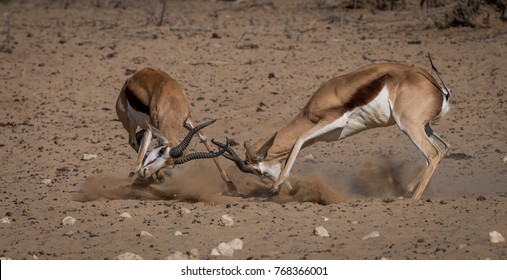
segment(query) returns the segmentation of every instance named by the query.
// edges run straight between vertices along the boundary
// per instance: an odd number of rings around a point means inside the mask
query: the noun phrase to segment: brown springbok
[[[337,141],[371,128],[390,126],[396,124],[409,137],[426,159],[427,166],[408,183],[407,191],[413,192],[412,198],[416,200],[420,198],[439,163],[451,146],[431,130],[429,123],[446,113],[449,108],[450,91],[440,77],[430,58],[430,62],[442,85],[441,87],[435,78],[423,69],[400,64],[373,64],[365,66],[355,71],[332,79],[323,84],[313,95],[301,111],[294,119],[268,139],[259,141],[252,145],[245,143],[246,153],[246,161],[241,160],[233,150],[218,142],[212,141],[228,151],[223,155],[233,161],[242,171],[266,176],[274,181],[270,194],[278,194],[280,186],[284,184],[291,190],[292,188],[288,179],[290,171],[301,149],[320,141]]]
[[[165,72],[149,68],[143,68],[127,79],[117,99],[116,108],[117,115],[123,126],[129,132],[129,144],[138,154],[136,161],[131,170],[130,176],[136,174],[146,179],[154,174],[160,179],[164,177],[163,169],[177,164],[181,164],[190,160],[201,158],[213,158],[222,178],[226,182],[229,192],[235,194],[237,189],[216,157],[223,153],[223,149],[214,153],[208,139],[198,131],[214,122],[210,121],[194,127],[191,121],[190,106],[181,86]],[[209,153],[195,153],[183,156],[184,151],[190,142],[193,134],[198,134]],[[158,145],[147,156],[146,153],[154,135],[158,140]],[[189,132],[182,142],[178,141],[182,127],[188,128]],[[136,133],[138,126],[140,131]]]

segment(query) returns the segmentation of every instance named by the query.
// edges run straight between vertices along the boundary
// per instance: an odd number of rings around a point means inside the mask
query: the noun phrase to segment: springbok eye
[[[166,148],[164,147],[160,149],[158,155],[158,157],[161,157],[165,154]]]

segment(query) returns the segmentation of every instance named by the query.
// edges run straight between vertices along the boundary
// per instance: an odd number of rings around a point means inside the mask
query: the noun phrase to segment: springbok
[[[409,137],[426,159],[426,168],[419,172],[408,184],[407,191],[413,192],[412,199],[417,200],[421,197],[439,163],[444,157],[451,146],[430,129],[429,122],[434,120],[445,114],[449,109],[450,91],[443,81],[429,56],[431,65],[442,85],[437,82],[435,78],[423,69],[401,64],[373,64],[365,66],[355,71],[332,79],[324,83],[313,95],[301,111],[294,119],[268,139],[259,141],[252,145],[245,142],[246,160],[241,160],[232,149],[217,141],[212,141],[228,151],[223,156],[233,161],[242,171],[268,177],[274,181],[270,194],[277,194],[281,185],[285,184],[290,191],[292,188],[288,179],[290,171],[301,149],[319,141],[337,141],[371,128],[390,126],[396,124]],[[285,166],[281,166],[285,160]]]
[[[191,121],[190,106],[182,88],[173,78],[163,71],[149,68],[143,68],[126,80],[118,97],[116,105],[116,111],[120,121],[129,134],[129,144],[139,154],[130,172],[131,177],[137,173],[144,178],[149,178],[154,174],[160,179],[164,177],[163,169],[170,166],[183,163],[189,160],[200,158],[213,158],[222,178],[226,182],[229,192],[233,194],[237,193],[236,187],[216,157],[222,154],[224,151],[214,152],[208,140],[199,130],[215,121],[210,121],[195,127]],[[191,139],[194,134],[198,134],[200,139],[204,144],[209,153],[194,153],[186,156],[182,156]],[[154,135],[158,140],[158,145],[146,156],[150,144]],[[181,130],[184,126],[189,132],[182,142],[178,145]],[[138,126],[140,131],[136,133]]]

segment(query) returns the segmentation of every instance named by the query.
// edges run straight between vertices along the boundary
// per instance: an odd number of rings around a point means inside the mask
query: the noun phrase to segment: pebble
[[[325,216],[322,216],[323,221],[329,221],[329,218]]]
[[[62,222],[60,223],[65,226],[66,225],[73,225],[76,221],[76,219],[70,216],[66,216],[68,217],[63,218]]]
[[[179,236],[183,235],[181,231],[175,231],[174,234],[174,236]]]
[[[139,235],[141,237],[153,237],[153,235],[147,231],[142,230]]]
[[[190,213],[192,211],[186,208],[182,207],[178,209],[178,215],[181,217],[185,215]]]
[[[67,232],[63,235],[65,236],[70,237],[74,235],[74,230],[73,232],[72,230]]]
[[[175,252],[169,255],[165,258],[163,259],[168,260],[188,260],[188,255],[182,253],[178,251]]]
[[[505,238],[502,235],[502,234],[496,231],[489,232],[490,239],[489,237],[490,242],[495,243],[505,242]]]
[[[81,160],[86,161],[87,161],[97,158],[97,155],[95,154],[83,154],[81,158]]]
[[[7,217],[3,217],[0,221],[0,223],[6,224],[10,224],[11,222],[9,218]]]
[[[220,256],[220,253],[219,253],[217,248],[213,248],[210,254],[212,256]]]
[[[218,245],[217,249],[220,254],[220,255],[228,257],[232,257],[234,254],[234,250],[228,243],[222,242]]]
[[[319,236],[322,237],[329,237],[329,234],[327,230],[322,226],[317,226],[319,227],[315,227],[313,231],[313,235]]]
[[[115,260],[142,260],[144,259],[140,256],[136,254],[130,252],[126,252],[126,253],[121,254],[115,257]]]
[[[219,221],[219,225],[222,226],[232,226],[234,224],[233,217],[230,216],[226,214],[224,215],[222,215]]]
[[[198,259],[199,257],[199,252],[197,248],[195,248],[191,249],[188,253],[189,259]]]
[[[367,239],[379,237],[380,235],[378,231],[374,231],[368,234],[363,237],[362,236],[362,240],[367,240]]]
[[[242,240],[238,238],[235,238],[229,242],[228,243],[230,247],[234,250],[241,250],[243,247],[243,242]]]
[[[46,185],[52,184],[53,180],[51,179],[44,179],[43,178],[42,183]]]
[[[125,212],[122,213],[118,216],[123,219],[132,219],[132,216],[129,214],[131,213]]]

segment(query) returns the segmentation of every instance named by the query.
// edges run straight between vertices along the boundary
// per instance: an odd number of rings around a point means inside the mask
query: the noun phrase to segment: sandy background
[[[18,259],[111,259],[128,251],[147,259],[163,259],[178,251],[185,257],[208,259],[507,259],[507,242],[491,243],[488,233],[495,230],[507,237],[507,88],[507,25],[492,6],[482,4],[472,27],[437,28],[449,15],[449,5],[422,11],[415,0],[391,10],[377,10],[368,3],[357,9],[347,9],[347,1],[169,1],[162,26],[147,21],[160,7],[160,2],[108,1],[0,1],[0,161],[0,257]],[[410,141],[395,127],[371,130],[337,143],[319,143],[302,151],[292,172],[297,191],[293,196],[283,192],[276,198],[265,197],[266,186],[256,177],[239,173],[232,164],[223,160],[243,197],[221,196],[226,187],[210,161],[193,162],[175,169],[171,181],[164,185],[142,186],[132,185],[127,176],[135,156],[113,108],[124,80],[136,70],[149,66],[164,70],[181,83],[191,101],[194,120],[199,123],[213,118],[218,121],[205,131],[211,138],[236,140],[238,154],[244,155],[242,142],[267,137],[294,117],[310,96],[324,81],[372,62],[395,61],[431,69],[425,53],[430,52],[452,91],[451,111],[432,128],[453,146],[449,155],[441,163],[421,201],[398,198],[397,188],[407,183],[425,161]],[[236,238],[243,240],[243,249],[235,251],[233,257],[209,256],[213,247]],[[330,237],[313,236],[311,231],[318,226],[326,227]],[[233,217],[233,226],[220,226],[220,217],[226,214]],[[73,225],[61,225],[67,215],[76,219]],[[378,230],[379,237],[362,240],[365,235]],[[97,158],[83,162],[83,154],[97,154]],[[203,150],[202,145],[194,142],[194,150]],[[119,217],[127,211],[132,219]]]

